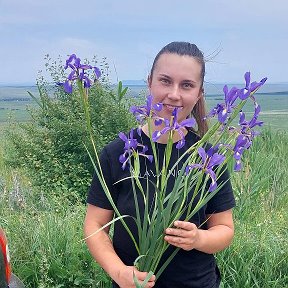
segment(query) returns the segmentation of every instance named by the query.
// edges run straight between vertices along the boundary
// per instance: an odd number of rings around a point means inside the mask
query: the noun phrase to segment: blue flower
[[[136,119],[139,123],[141,125],[143,125],[147,119],[147,118],[152,117],[156,121],[155,124],[158,125],[162,123],[162,121],[157,115],[156,111],[161,111],[163,106],[162,103],[152,104],[153,97],[154,96],[151,95],[147,96],[146,105],[140,106],[133,106],[130,108],[130,112],[134,115]]]
[[[183,132],[183,128],[188,127],[192,127],[196,124],[196,120],[193,118],[188,118],[184,120],[180,123],[177,122],[178,114],[178,110],[181,108],[175,108],[172,113],[172,121],[167,120],[169,119],[164,119],[164,125],[165,125],[163,129],[159,131],[154,131],[152,135],[152,141],[155,142],[163,135],[170,131],[175,131],[179,134],[181,139],[178,142],[176,146],[177,149],[181,149],[185,144],[185,136]]]
[[[186,174],[188,174],[192,169],[196,169],[203,170],[206,174],[210,176],[212,181],[209,188],[209,192],[210,192],[214,191],[217,187],[216,176],[215,172],[213,170],[214,166],[219,165],[224,162],[225,158],[225,156],[217,153],[218,149],[217,147],[212,147],[206,152],[204,148],[200,147],[199,149],[198,147],[198,154],[200,155],[202,163],[198,164],[192,164],[187,166],[185,170]]]
[[[236,141],[233,150],[234,153],[233,156],[235,160],[234,171],[240,171],[242,167],[241,158],[244,151],[250,147],[250,145],[249,141],[247,137],[243,135],[238,135],[238,136],[236,139]]]
[[[81,64],[81,60],[74,54],[73,54],[69,56],[69,57],[66,61],[65,67],[64,68],[65,70],[69,68],[72,69],[72,70],[68,76],[64,83],[58,83],[58,85],[60,85],[64,87],[65,92],[70,93],[72,93],[73,87],[73,82],[78,79],[83,83],[84,88],[90,88],[91,86],[95,81],[95,80],[93,81],[89,78],[86,72],[89,70],[92,70],[95,76],[95,77],[96,81],[101,75],[101,71],[96,67],[86,64]]]
[[[256,127],[257,126],[263,126],[264,122],[262,121],[258,121],[258,117],[261,110],[261,106],[256,103],[256,104],[253,117],[252,118],[249,122],[245,120],[245,115],[241,110],[240,115],[239,125],[241,126],[241,130],[242,134],[251,135],[255,136],[255,132],[252,128]],[[256,133],[257,135],[257,132]]]
[[[241,110],[240,114],[240,118],[239,122],[240,128],[238,132],[239,134],[236,139],[236,141],[233,149],[234,153],[233,156],[236,160],[234,168],[235,171],[240,171],[242,167],[241,160],[242,155],[245,150],[249,149],[252,144],[252,142],[254,138],[255,137],[261,133],[252,129],[258,126],[262,126],[264,122],[262,121],[258,121],[258,117],[260,112],[260,106],[256,104],[254,114],[250,121],[245,120],[245,115]]]
[[[235,87],[231,88],[230,92],[227,85],[226,84],[223,88],[223,90],[225,98],[225,103],[219,104],[214,108],[211,111],[208,115],[208,117],[214,117],[217,113],[218,117],[218,121],[221,123],[225,123],[229,115],[234,107],[233,105],[238,96],[238,89]]]
[[[119,156],[119,160],[122,165],[122,169],[124,170],[129,163],[129,160],[134,153],[138,153],[141,156],[146,157],[151,163],[153,160],[153,156],[151,155],[146,155],[145,153],[149,149],[145,145],[138,143],[137,139],[133,139],[133,129],[130,130],[129,137],[128,137],[122,132],[119,133],[119,138],[125,143],[124,148],[124,153]],[[143,149],[140,152],[139,149]]]
[[[240,89],[238,92],[238,97],[242,100],[243,100],[247,99],[250,95],[250,94],[255,92],[266,82],[267,78],[268,77],[263,78],[260,82],[256,82],[256,81],[251,83],[250,76],[250,72],[246,72],[244,76],[245,80],[246,83],[245,88]]]

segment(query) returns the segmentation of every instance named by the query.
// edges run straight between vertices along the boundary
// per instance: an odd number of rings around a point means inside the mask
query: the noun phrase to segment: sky
[[[155,56],[162,47],[171,41],[187,41],[196,44],[204,54],[207,61],[206,83],[242,83],[244,73],[250,70],[253,81],[268,76],[268,83],[288,82],[288,0],[177,0],[148,0],[144,1],[130,0],[87,0],[83,1],[67,0],[0,0],[0,62],[2,66],[0,73],[0,84],[7,83],[12,84],[35,83],[39,70],[48,80],[48,75],[45,71],[45,55],[49,54],[52,60],[59,57],[65,61],[68,55],[74,53],[82,59],[92,59],[95,55],[100,62],[105,56],[109,65],[109,75],[112,83],[118,80],[135,80],[146,79]]]

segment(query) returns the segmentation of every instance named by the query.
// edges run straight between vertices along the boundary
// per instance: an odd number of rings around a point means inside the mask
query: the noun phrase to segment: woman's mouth
[[[164,107],[168,110],[172,112],[173,112],[175,108],[182,109],[182,106],[178,106],[166,104],[163,104]]]

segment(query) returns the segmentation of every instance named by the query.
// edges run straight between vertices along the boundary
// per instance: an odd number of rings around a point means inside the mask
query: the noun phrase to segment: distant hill
[[[147,84],[145,80],[122,80],[122,84],[125,86],[143,86]]]
[[[30,82],[17,83],[9,82],[11,83],[7,82],[0,82],[0,87],[31,87],[36,86],[36,83]]]

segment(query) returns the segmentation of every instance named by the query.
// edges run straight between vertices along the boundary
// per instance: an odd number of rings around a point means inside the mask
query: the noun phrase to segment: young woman
[[[226,248],[232,240],[234,233],[232,210],[235,204],[231,185],[226,171],[220,178],[225,184],[217,194],[197,213],[188,221],[179,220],[174,223],[174,227],[166,229],[164,240],[171,244],[164,258],[176,247],[181,248],[173,259],[158,279],[153,276],[145,287],[175,288],[210,288],[219,287],[220,281],[220,275],[213,254]],[[205,64],[203,55],[196,45],[185,42],[172,42],[164,47],[156,56],[148,80],[149,89],[155,103],[163,103],[163,108],[159,113],[159,117],[170,118],[174,109],[178,107],[178,123],[193,115],[197,122],[198,130],[192,131],[181,127],[181,131],[185,137],[185,145],[180,149],[174,148],[180,139],[179,133],[174,133],[171,161],[175,163],[179,156],[198,140],[207,130],[207,123],[203,119],[205,115],[205,110],[203,94],[203,86],[205,71]],[[88,248],[95,259],[113,279],[113,287],[129,288],[135,286],[133,280],[133,270],[140,283],[147,277],[147,272],[137,271],[133,264],[138,255],[130,238],[120,221],[115,223],[113,241],[108,236],[109,229],[107,228],[87,239]],[[121,181],[115,184],[119,180],[129,176],[129,169],[123,170],[118,160],[123,151],[124,144],[122,140],[116,139],[106,146],[102,151],[101,162],[106,180],[118,209],[122,215],[135,215],[134,200],[130,181]],[[98,180],[94,176],[87,200],[88,205],[84,228],[87,237],[113,219],[114,212]],[[141,137],[135,130],[133,136],[138,142],[148,146],[148,155],[151,150],[147,124],[143,124]],[[159,152],[159,159],[163,159],[165,147],[168,139],[166,134],[159,136],[157,143],[157,148]],[[142,173],[154,177],[153,165],[144,159],[140,161],[146,161]],[[135,225],[128,218],[127,223],[133,233],[137,233]],[[152,126],[152,130],[159,130],[159,126]],[[144,207],[142,202],[139,207]],[[167,190],[169,194],[169,184]],[[150,175],[147,171],[151,171]]]

